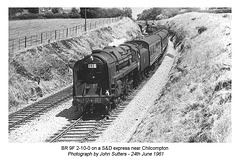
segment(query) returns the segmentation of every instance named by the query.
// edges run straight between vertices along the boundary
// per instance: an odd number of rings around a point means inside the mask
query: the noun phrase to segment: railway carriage
[[[87,56],[81,60],[77,61],[74,65],[73,70],[73,100],[72,104],[83,112],[83,114],[91,113],[98,108],[103,108],[106,114],[118,103],[119,99],[124,99],[133,88],[137,86],[140,82],[148,73],[152,69],[158,64],[163,55],[168,43],[168,32],[163,30],[142,39],[130,41],[120,45],[118,47],[112,46],[105,47],[101,50],[94,50],[91,55]]]
[[[150,69],[154,69],[154,68],[158,62],[163,56],[164,51],[165,51],[168,44],[168,31],[164,29],[159,30],[161,31],[154,32],[156,33],[140,40],[134,40],[130,42],[138,44],[138,48],[140,49],[140,63],[141,71],[146,71]]]
[[[165,29],[163,29],[161,30],[155,34],[158,34],[161,38],[161,43],[162,49],[161,47],[162,50],[162,54],[164,50],[165,51],[168,44],[168,38],[169,32]]]

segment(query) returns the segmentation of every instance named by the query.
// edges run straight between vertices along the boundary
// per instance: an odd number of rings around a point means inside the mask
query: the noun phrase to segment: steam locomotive
[[[141,39],[129,41],[122,44],[117,47],[111,46],[106,47],[101,50],[93,50],[91,55],[87,56],[81,60],[77,61],[74,65],[73,70],[73,98],[72,105],[74,106],[84,114],[92,113],[96,110],[101,109],[107,114],[113,109],[120,100],[125,98],[133,89],[139,85],[139,84],[148,74],[159,62],[163,56],[163,54],[168,45],[168,40],[169,34],[167,30],[163,29],[147,37]]]

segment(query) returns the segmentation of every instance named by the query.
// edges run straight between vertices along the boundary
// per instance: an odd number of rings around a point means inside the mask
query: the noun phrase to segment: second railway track
[[[33,118],[44,113],[45,111],[58,104],[62,101],[72,98],[72,87],[70,86],[62,90],[57,93],[50,96],[44,99],[30,105],[24,108],[9,115],[9,131],[13,130],[16,128],[17,128],[26,122],[27,122]]]

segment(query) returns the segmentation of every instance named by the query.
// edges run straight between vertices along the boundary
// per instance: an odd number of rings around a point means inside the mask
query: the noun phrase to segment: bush
[[[226,8],[228,9],[214,9],[204,10],[200,10],[197,12],[208,13],[232,13],[232,12],[231,8]]]
[[[24,77],[30,80],[34,79],[33,78],[33,74],[30,73],[24,66],[25,65],[23,65],[17,61],[16,60],[12,60],[11,65],[13,65],[13,67],[14,67],[17,74],[19,74]]]
[[[51,70],[51,66],[52,68],[51,64],[43,60],[38,60],[33,68],[33,73],[37,76],[44,80],[45,81],[50,81],[53,77]]]
[[[51,13],[46,13],[44,16],[44,18],[49,18],[47,19],[55,18],[55,14]]]
[[[199,34],[200,34],[208,29],[204,26],[200,26],[202,27],[196,27],[196,29],[197,29]]]
[[[81,18],[81,15],[77,13],[69,13],[68,16],[70,18]]]
[[[69,18],[68,14],[64,13],[58,13],[54,14],[55,18]]]
[[[42,16],[47,19],[61,18],[69,18],[69,15],[65,13],[55,13],[57,14],[51,13],[46,13],[46,14]]]
[[[34,19],[39,19],[43,18],[43,15],[42,14],[38,14],[28,13],[30,14],[25,14],[17,16],[13,16],[11,19],[15,20],[19,20]]]

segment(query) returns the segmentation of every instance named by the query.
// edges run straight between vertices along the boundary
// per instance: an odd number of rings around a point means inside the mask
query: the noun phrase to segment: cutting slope
[[[158,23],[168,26],[178,37],[175,41],[175,45],[179,45],[177,48],[180,52],[170,73],[168,82],[163,90],[159,94],[158,98],[138,127],[130,142],[231,142],[231,135],[232,131],[231,122],[231,86],[232,82],[231,75],[231,59],[232,55],[231,44],[231,14],[188,13],[187,14],[179,15],[167,20]]]
[[[138,25],[134,23],[131,19],[126,18],[122,20],[113,24],[104,26],[96,30],[90,31],[85,34],[78,37],[72,38],[65,40],[55,42],[41,46],[36,47],[19,53],[14,56],[15,57],[9,59],[9,107],[11,112],[22,106],[37,100],[43,96],[58,90],[72,83],[72,71],[70,67],[72,62],[71,61],[80,59],[84,56],[90,54],[92,49],[100,49],[112,42],[116,39],[121,39],[130,40],[138,36],[140,32]]]

